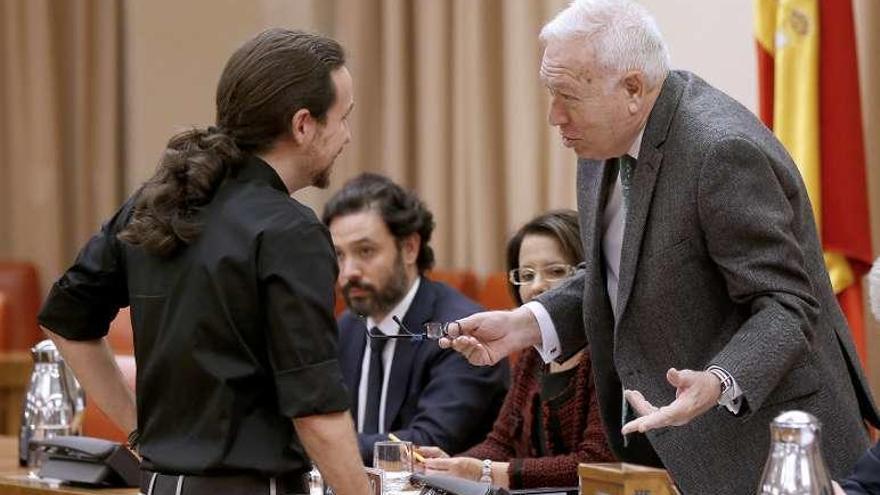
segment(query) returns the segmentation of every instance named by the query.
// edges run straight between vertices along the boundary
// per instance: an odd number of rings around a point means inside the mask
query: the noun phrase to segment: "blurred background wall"
[[[319,1],[163,0],[125,3],[127,70],[127,191],[148,176],[163,145],[176,126],[210,122],[213,117],[213,89],[225,58],[238,44],[260,28],[273,25],[294,26],[326,32],[340,39],[348,50],[356,88],[356,109],[353,118],[353,141],[336,165],[333,187],[362,170],[380,171],[417,190],[432,208],[438,220],[435,242],[439,266],[487,272],[501,268],[502,246],[509,232],[536,213],[549,207],[574,206],[574,155],[560,146],[555,131],[546,124],[546,94],[536,76],[541,56],[536,37],[541,25],[568,2],[561,0],[474,1],[470,0],[349,0]],[[655,13],[671,45],[675,66],[691,68],[754,109],[756,84],[751,10],[743,0],[713,2],[653,0],[645,2]],[[333,190],[308,190],[298,196],[318,209]],[[189,40],[194,23],[200,27],[197,41]],[[210,21],[198,20],[210,10]]]
[[[353,141],[336,164],[330,191],[305,190],[297,196],[319,211],[325,199],[350,176],[365,170],[382,172],[416,190],[434,211],[438,223],[434,241],[439,267],[488,273],[502,268],[503,245],[509,233],[534,214],[552,207],[574,207],[574,158],[546,123],[546,95],[536,76],[541,52],[536,38],[541,25],[568,2],[559,0],[0,0],[0,258],[31,260],[39,266],[44,291],[74,257],[79,246],[152,171],[166,140],[181,127],[212,124],[214,89],[225,59],[242,41],[270,25],[315,30],[338,38],[346,47],[355,84],[356,109],[353,118]],[[641,0],[654,13],[670,45],[674,67],[692,70],[755,111],[757,103],[755,45],[750,0]],[[874,248],[880,254],[880,30],[880,1],[854,0],[860,62],[861,88]],[[869,332],[872,362],[880,360],[880,332]]]

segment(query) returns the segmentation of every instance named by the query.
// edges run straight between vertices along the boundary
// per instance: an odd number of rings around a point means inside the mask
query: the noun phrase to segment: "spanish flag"
[[[861,278],[869,269],[872,260],[856,45],[851,0],[753,0],[758,53],[760,117],[788,149],[803,175],[810,196],[825,252],[825,260],[834,289],[849,323],[856,346],[864,364],[866,358]]]

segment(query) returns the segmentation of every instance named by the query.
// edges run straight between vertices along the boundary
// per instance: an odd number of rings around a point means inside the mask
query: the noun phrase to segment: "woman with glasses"
[[[456,476],[477,481],[488,481],[495,485],[511,489],[576,486],[578,482],[577,465],[582,462],[603,462],[613,460],[600,419],[588,352],[581,351],[564,363],[545,364],[534,348],[524,351],[513,370],[511,387],[492,430],[484,441],[455,457],[450,457],[437,447],[423,447],[418,450],[425,456],[425,472]],[[574,273],[576,265],[584,259],[576,212],[569,210],[555,210],[538,216],[523,226],[508,242],[507,255],[510,287],[517,304],[523,304],[561,283]]]

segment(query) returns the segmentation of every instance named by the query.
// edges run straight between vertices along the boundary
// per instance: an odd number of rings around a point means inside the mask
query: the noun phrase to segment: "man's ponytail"
[[[120,239],[134,245],[140,246],[149,253],[160,256],[171,256],[181,247],[194,241],[201,232],[201,226],[194,218],[199,209],[210,201],[230,168],[230,164],[240,160],[241,152],[232,139],[217,128],[211,127],[206,129],[193,129],[182,132],[171,138],[163,154],[155,174],[145,184],[137,197],[132,217],[128,225],[119,235]]]

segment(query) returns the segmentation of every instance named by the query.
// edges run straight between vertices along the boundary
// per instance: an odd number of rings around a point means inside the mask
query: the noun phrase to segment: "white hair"
[[[869,273],[868,277],[870,306],[875,319],[880,321],[880,257],[874,263],[872,268]]]
[[[552,40],[564,40],[582,38],[593,45],[597,61],[602,68],[621,74],[630,70],[639,70],[643,72],[649,84],[658,84],[663,80],[669,70],[670,58],[667,46],[654,19],[645,7],[631,0],[573,0],[569,6],[558,14],[541,29],[540,38],[544,44]]]

